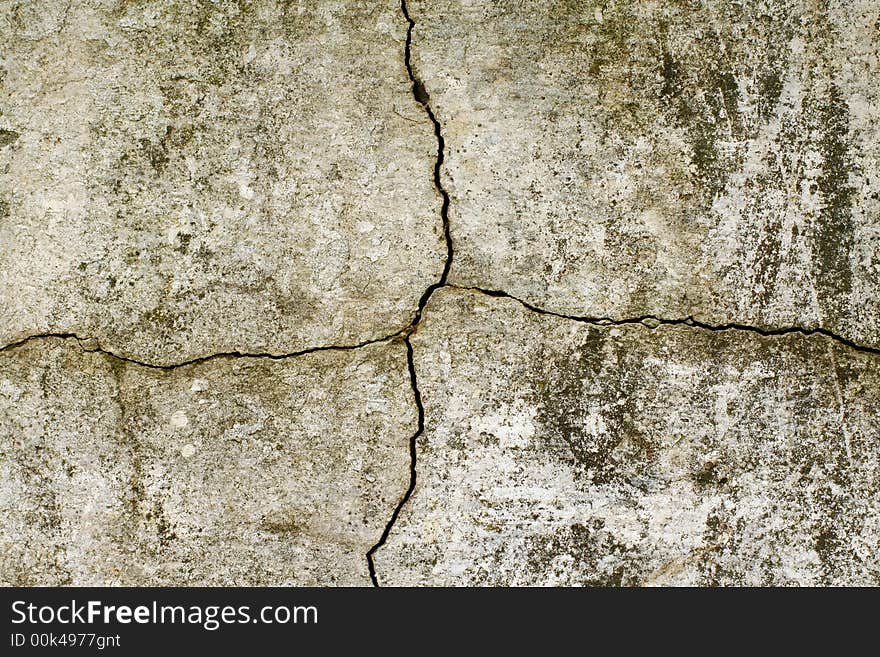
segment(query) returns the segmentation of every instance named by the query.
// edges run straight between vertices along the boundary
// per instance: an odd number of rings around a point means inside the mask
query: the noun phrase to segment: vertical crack
[[[419,324],[424,308],[433,292],[446,285],[447,280],[451,267],[454,253],[450,229],[449,214],[450,198],[442,183],[441,174],[445,156],[445,141],[440,123],[430,105],[430,97],[421,79],[415,74],[412,64],[412,35],[415,23],[408,12],[406,0],[401,0],[401,10],[408,23],[404,54],[404,63],[412,85],[413,97],[424,109],[433,126],[437,144],[437,153],[434,166],[433,177],[435,189],[442,199],[441,212],[441,217],[446,247],[446,260],[439,280],[426,289],[419,301],[416,313],[409,327],[410,333]]]
[[[366,554],[370,577],[374,586],[379,587],[374,560],[374,555],[385,543],[397,520],[402,509],[411,497],[416,485],[417,441],[424,431],[425,423],[425,414],[416,374],[413,348],[410,337],[421,321],[424,309],[431,296],[436,290],[446,286],[454,254],[449,219],[450,198],[442,183],[441,174],[445,153],[445,142],[440,123],[430,105],[430,97],[421,79],[415,74],[412,64],[412,35],[415,24],[408,11],[406,0],[401,0],[401,11],[408,23],[404,53],[404,62],[412,87],[413,97],[424,109],[433,126],[437,145],[437,152],[433,173],[434,187],[442,199],[441,217],[446,248],[446,260],[439,280],[428,287],[420,298],[415,315],[407,328],[403,331],[407,352],[407,364],[417,412],[417,427],[409,442],[410,466],[410,481],[407,489],[395,508],[378,542]]]
[[[420,391],[417,385],[413,347],[408,335],[404,340],[407,348],[407,363],[417,409],[417,427],[409,442],[410,468],[410,478],[408,488],[396,506],[379,540],[367,553],[367,558],[370,577],[374,586],[379,586],[375,568],[374,557],[375,552],[384,545],[403,507],[409,500],[414,490],[416,483],[416,464],[417,460],[416,445],[418,439],[424,431],[425,421],[425,414]]]

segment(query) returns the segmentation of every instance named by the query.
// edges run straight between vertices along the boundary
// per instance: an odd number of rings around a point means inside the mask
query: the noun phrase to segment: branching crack
[[[415,72],[412,62],[412,44],[413,30],[416,24],[409,14],[406,0],[401,0],[401,11],[408,24],[404,52],[404,64],[411,83],[414,100],[421,106],[432,123],[437,144],[437,151],[433,171],[434,188],[442,200],[440,213],[446,248],[446,259],[439,279],[428,287],[421,296],[411,322],[403,328],[389,335],[350,345],[333,345],[312,347],[289,353],[248,353],[236,351],[217,353],[167,365],[152,363],[118,355],[100,347],[96,340],[82,338],[74,333],[48,333],[33,335],[13,343],[0,347],[0,353],[23,346],[31,341],[43,339],[76,339],[83,351],[98,353],[117,360],[153,369],[170,370],[224,358],[236,358],[281,360],[323,351],[351,351],[374,344],[402,338],[406,346],[408,371],[417,413],[417,426],[409,441],[410,470],[408,487],[396,505],[378,541],[366,554],[370,578],[374,586],[379,586],[374,560],[374,555],[386,542],[402,510],[413,494],[417,481],[417,442],[425,429],[425,412],[416,374],[414,351],[411,338],[422,320],[425,309],[432,295],[439,289],[447,287],[515,301],[533,312],[600,327],[638,325],[651,329],[661,326],[687,326],[699,330],[718,332],[729,331],[744,332],[768,337],[789,335],[822,336],[858,352],[880,355],[880,348],[857,343],[823,328],[788,327],[766,328],[737,323],[711,324],[691,318],[661,318],[651,315],[617,319],[605,317],[574,316],[543,309],[504,291],[475,287],[458,286],[447,282],[454,256],[449,217],[450,197],[443,185],[441,176],[445,155],[445,141],[440,122],[430,104],[430,96],[424,84]],[[0,133],[0,147],[4,137]]]
[[[633,318],[619,319],[570,316],[540,308],[503,291],[472,287],[461,287],[447,283],[454,255],[449,218],[450,198],[442,183],[441,175],[445,154],[445,142],[441,125],[430,105],[430,96],[423,82],[416,73],[412,64],[412,38],[415,22],[408,12],[406,0],[401,0],[401,10],[408,24],[404,53],[404,62],[412,87],[413,98],[423,107],[433,125],[438,147],[434,170],[434,185],[442,199],[441,216],[447,251],[446,261],[439,280],[428,287],[420,298],[416,312],[410,325],[402,330],[407,347],[407,358],[409,373],[418,415],[417,429],[410,439],[409,445],[410,461],[410,482],[404,494],[397,504],[378,541],[367,553],[368,568],[373,585],[379,587],[374,560],[374,555],[386,542],[403,508],[413,494],[417,481],[417,441],[425,429],[425,415],[415,370],[413,350],[410,337],[421,321],[425,307],[435,291],[445,287],[472,291],[494,297],[508,298],[519,303],[529,310],[538,313],[598,326],[610,326],[639,325],[652,329],[665,325],[681,325],[709,331],[740,331],[766,336],[779,336],[791,334],[799,334],[804,336],[821,335],[860,352],[875,354],[880,354],[880,349],[859,344],[821,328],[809,329],[800,327],[764,328],[735,323],[713,325],[690,318],[665,319],[647,315]]]

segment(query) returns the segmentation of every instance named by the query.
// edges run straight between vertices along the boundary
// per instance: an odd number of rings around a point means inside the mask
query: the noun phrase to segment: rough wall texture
[[[0,316],[0,338],[10,342],[35,332],[74,332],[92,337],[113,353],[168,364],[223,351],[286,353],[318,345],[354,344],[393,333],[410,321],[423,290],[438,277],[446,251],[436,216],[439,208],[429,175],[437,147],[426,116],[413,101],[400,51],[407,29],[395,2],[240,2],[52,0],[45,2],[3,2],[0,17],[3,36],[2,150],[2,283],[6,291]]]
[[[418,441],[418,490],[403,511],[378,562],[378,570],[391,584],[790,584],[880,582],[880,378],[875,355],[856,352],[823,336],[766,336],[733,330],[713,332],[684,325],[593,325],[531,312],[511,299],[494,299],[471,291],[451,290],[434,294],[413,343],[427,426]]]
[[[416,425],[403,344],[398,343],[281,359],[223,357],[171,370],[144,367],[103,354],[86,352],[75,340],[48,339],[29,343],[3,353],[0,462],[3,484],[0,500],[0,583],[176,585],[369,584],[366,554],[409,482],[407,442]]]
[[[737,322],[766,327],[788,326],[821,327],[876,346],[880,345],[880,301],[876,292],[880,266],[880,174],[880,85],[880,47],[877,0],[828,2],[789,0],[740,2],[732,0],[525,2],[436,2],[416,1],[415,63],[449,143],[445,181],[450,195],[456,252],[451,282],[505,291],[537,305],[570,315],[620,318],[634,316],[693,317],[714,324]]]
[[[505,0],[0,0],[0,584],[379,584],[389,585],[880,584],[880,20],[878,0],[694,0],[513,2]]]

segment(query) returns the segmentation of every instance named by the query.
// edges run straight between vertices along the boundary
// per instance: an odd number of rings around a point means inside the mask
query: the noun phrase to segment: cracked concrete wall
[[[1,3],[0,22],[4,40],[2,130],[16,139],[2,149],[3,242],[0,285],[21,293],[3,295],[0,337],[6,343],[34,333],[72,333],[93,338],[113,353],[167,365],[218,352],[285,353],[327,344],[355,344],[391,334],[409,322],[422,292],[442,270],[446,248],[436,217],[438,205],[430,178],[419,174],[433,165],[437,147],[427,117],[412,101],[401,52],[407,26],[395,2],[104,2],[96,0]]]
[[[502,290],[543,308],[570,315],[619,318],[646,315],[695,318],[711,324],[740,323],[768,328],[783,326],[822,327],[857,341],[880,346],[880,305],[875,284],[880,273],[880,183],[877,126],[880,115],[880,47],[877,0],[819,2],[792,0],[742,2],[725,0],[655,1],[487,2],[411,0],[415,20],[414,63],[450,144],[444,178],[450,195],[456,252],[450,282]]]
[[[880,584],[880,332],[880,97],[880,2],[677,0],[625,1],[331,0],[0,0],[0,540],[2,584],[619,585],[648,584]]]
[[[416,425],[403,344],[395,343],[281,359],[219,357],[203,363],[172,369],[149,368],[104,354],[86,352],[75,340],[47,339],[3,352],[0,463],[4,488],[0,497],[0,581],[5,584],[146,585],[369,585],[366,554],[409,482],[407,442]]]
[[[384,583],[399,585],[448,584],[486,585],[783,584],[854,584],[877,581],[880,571],[880,379],[876,355],[856,352],[824,336],[764,336],[746,331],[707,331],[686,325],[590,324],[533,312],[514,301],[451,288],[431,297],[422,327],[413,338],[416,374],[426,413],[426,430],[417,440],[417,491],[404,508],[376,565]],[[463,326],[460,317],[476,318]]]

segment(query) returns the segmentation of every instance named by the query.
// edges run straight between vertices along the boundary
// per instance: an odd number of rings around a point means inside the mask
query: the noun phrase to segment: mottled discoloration
[[[536,390],[532,400],[537,410],[536,419],[544,429],[543,437],[548,443],[548,451],[557,453],[560,440],[568,447],[574,469],[591,481],[603,483],[615,478],[617,458],[622,457],[633,463],[642,459],[650,459],[653,447],[632,420],[636,390],[641,384],[636,371],[619,368],[622,355],[620,343],[608,339],[607,330],[585,331],[584,342],[561,356],[553,346],[541,345],[536,363],[537,371],[532,375]],[[598,432],[588,419],[599,409],[603,411],[604,428]]]
[[[446,251],[431,177],[436,150],[432,125],[413,98],[402,55],[407,25],[396,1],[318,2],[149,0],[144,2],[53,1],[41,3],[0,3],[0,39],[5,44],[0,105],[0,192],[12,216],[0,225],[0,286],[18,292],[2,297],[0,344],[33,334],[67,332],[95,338],[114,353],[167,365],[216,352],[287,353],[315,346],[358,343],[391,334],[410,322],[422,292],[442,271]]]
[[[821,336],[793,335],[765,337],[746,331],[711,331],[685,326],[595,326],[535,313],[513,301],[453,290],[437,292],[427,307],[425,323],[413,338],[418,379],[426,414],[426,431],[418,443],[417,488],[377,560],[382,581],[389,584],[519,584],[609,585],[646,584],[758,585],[767,584],[877,584],[880,580],[880,391],[875,356],[854,351]]]
[[[0,129],[0,148],[7,146],[11,144],[17,140],[20,136],[18,132],[10,130]]]
[[[0,564],[0,582],[7,585],[285,585],[369,585],[365,553],[376,542],[390,513],[408,483],[407,441],[416,426],[403,345],[384,344],[346,352],[328,352],[281,360],[225,358],[171,370],[149,369],[97,353],[86,353],[75,340],[38,340],[0,354]]]
[[[456,251],[450,282],[506,291],[539,307],[569,315],[619,318],[648,315],[678,318],[692,316],[713,324],[734,322],[765,327],[821,327],[857,341],[880,346],[880,297],[876,225],[880,210],[880,164],[876,80],[880,72],[880,9],[874,1],[816,3],[808,0],[754,2],[678,0],[575,2],[414,2],[414,61],[429,91],[449,147],[444,174],[452,202],[450,216]]]
[[[763,315],[770,309],[797,299],[807,306],[816,305],[813,316],[822,319],[805,323],[840,329],[839,318],[846,317],[848,301],[853,293],[854,252],[856,227],[853,212],[856,190],[853,181],[859,172],[855,167],[861,153],[849,134],[849,112],[836,84],[832,83],[809,90],[801,102],[783,115],[772,147],[763,157],[761,170],[742,187],[757,192],[746,201],[743,216],[755,217],[755,225],[740,235],[742,242],[738,249],[742,258],[751,265],[749,304]],[[811,206],[795,214],[790,208],[791,185],[812,201]],[[792,276],[811,279],[811,288],[792,291]],[[730,282],[741,277],[740,266],[726,267],[725,276]],[[803,267],[804,260],[811,264],[808,268]]]
[[[407,0],[53,0],[38,3],[0,0],[0,484],[0,584],[266,585],[386,584],[475,585],[880,585],[880,6],[876,0]]]

